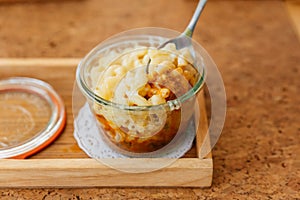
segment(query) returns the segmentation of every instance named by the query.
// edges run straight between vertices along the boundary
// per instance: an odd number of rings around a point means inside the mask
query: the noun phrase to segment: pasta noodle
[[[151,78],[140,69],[137,73],[137,69],[147,65],[150,57],[151,61],[151,64],[149,68],[150,74],[155,74],[160,76],[166,78],[166,73],[173,71],[174,75],[178,74],[183,75],[186,80],[192,84],[195,82],[194,80],[197,73],[193,67],[190,67],[189,60],[192,59],[191,55],[187,49],[177,50],[174,44],[169,44],[160,50],[147,48],[139,48],[135,50],[131,50],[127,49],[125,54],[121,55],[116,59],[112,61],[109,65],[107,59],[100,60],[98,69],[93,71],[101,79],[94,77],[93,81],[96,86],[95,92],[104,99],[117,102],[121,104],[141,106],[165,103],[169,96],[164,96],[160,93],[156,94],[152,92],[153,94],[149,95],[149,92],[144,92],[149,89],[150,84],[147,84]],[[120,84],[127,84],[127,86],[119,86],[118,90],[115,88]],[[126,76],[126,82],[121,80]],[[151,100],[152,95],[157,95],[152,99]],[[103,64],[107,64],[109,66],[103,66]],[[123,94],[123,96],[117,94],[119,93]],[[113,52],[112,56],[116,56]],[[132,72],[132,70],[136,70],[136,72]],[[125,97],[130,99],[125,99]]]

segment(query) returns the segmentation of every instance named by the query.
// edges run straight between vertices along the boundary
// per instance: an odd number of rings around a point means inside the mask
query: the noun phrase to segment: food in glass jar
[[[129,106],[136,109],[118,109],[110,106],[95,104],[93,106],[93,111],[104,133],[106,141],[117,146],[122,150],[137,153],[143,153],[152,152],[160,149],[169,144],[179,131],[181,124],[182,118],[189,119],[192,114],[192,105],[190,110],[183,115],[182,110],[182,105],[170,106],[169,102],[176,99],[189,91],[195,84],[199,77],[199,73],[192,64],[192,57],[188,49],[176,50],[175,44],[168,44],[164,48],[160,49],[141,47],[125,50],[121,55],[114,52],[110,52],[109,56],[101,57],[98,62],[98,66],[92,69],[91,76],[93,82],[95,94],[104,99],[121,106]],[[146,72],[146,67],[150,58],[149,73]],[[186,103],[193,103],[191,101]]]

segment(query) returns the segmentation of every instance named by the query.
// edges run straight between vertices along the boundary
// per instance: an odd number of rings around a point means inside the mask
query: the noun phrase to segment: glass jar
[[[180,33],[171,30],[160,28],[143,28],[127,31],[116,35],[108,39],[101,43],[88,53],[79,64],[76,73],[76,80],[80,90],[86,98],[90,108],[96,118],[100,133],[104,141],[113,149],[122,154],[130,156],[143,156],[164,151],[177,145],[180,143],[180,138],[184,137],[185,131],[190,123],[195,110],[196,96],[204,84],[205,76],[205,66],[201,55],[202,47],[198,44],[191,40],[194,59],[191,64],[197,73],[197,78],[189,88],[180,93],[180,89],[174,92],[176,98],[169,100],[165,103],[156,105],[147,105],[143,106],[129,105],[122,104],[102,98],[96,91],[96,87],[104,87],[103,85],[95,84],[95,70],[98,66],[99,59],[107,58],[107,66],[108,66],[130,49],[134,51],[137,46],[145,48],[153,48],[157,47],[165,41],[171,38],[177,37]],[[178,84],[172,87],[174,91],[181,87],[181,81],[173,77],[169,79],[168,84]],[[133,73],[138,77],[140,72],[136,69]],[[141,66],[141,70],[145,70],[145,66]]]

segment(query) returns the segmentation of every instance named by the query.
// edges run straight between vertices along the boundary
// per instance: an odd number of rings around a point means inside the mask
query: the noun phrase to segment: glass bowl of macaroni
[[[196,96],[203,86],[205,78],[205,63],[202,56],[203,48],[193,40],[192,47],[178,50],[174,44],[169,44],[161,49],[156,49],[159,45],[171,38],[178,36],[179,32],[161,28],[142,28],[127,31],[116,35],[99,44],[84,57],[79,64],[76,73],[76,80],[80,90],[86,98],[90,108],[95,117],[102,139],[114,150],[124,155],[138,157],[162,152],[175,147],[179,144],[193,118],[197,101]]]

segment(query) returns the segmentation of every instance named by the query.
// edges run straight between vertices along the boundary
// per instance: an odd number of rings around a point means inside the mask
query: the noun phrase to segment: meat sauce
[[[113,122],[108,122],[103,115],[96,114],[97,120],[99,121],[104,133],[109,139],[109,141],[113,143],[123,150],[136,153],[143,153],[152,152],[160,149],[170,143],[177,133],[180,125],[181,117],[181,113],[180,109],[171,111],[167,114],[167,118],[166,122],[164,126],[160,131],[155,134],[151,136],[146,138],[134,137],[131,135],[127,135],[126,131],[122,130],[122,127],[115,129],[109,124]],[[123,135],[122,141],[117,141],[115,138],[117,133]]]

